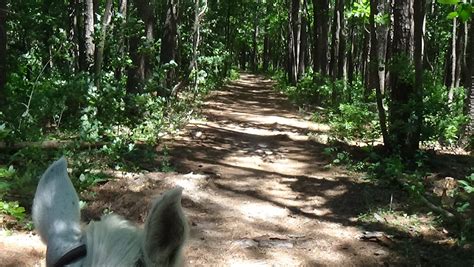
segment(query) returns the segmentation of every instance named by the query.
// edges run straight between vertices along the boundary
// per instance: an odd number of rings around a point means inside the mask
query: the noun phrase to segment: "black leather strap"
[[[87,251],[85,243],[73,249],[62,256],[53,266],[56,267],[62,267],[70,264],[81,258],[85,257],[87,255]]]

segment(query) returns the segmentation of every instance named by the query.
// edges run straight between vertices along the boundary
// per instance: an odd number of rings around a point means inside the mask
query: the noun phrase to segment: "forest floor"
[[[452,248],[446,230],[433,224],[429,216],[413,216],[404,212],[380,215],[373,221],[362,220],[364,215],[388,208],[403,210],[407,196],[399,190],[374,184],[363,179],[362,175],[330,165],[331,161],[323,152],[328,146],[308,137],[312,135],[327,136],[328,126],[311,122],[281,94],[275,92],[273,82],[260,76],[242,74],[241,78],[212,93],[205,102],[202,111],[203,119],[191,121],[177,137],[166,139],[156,150],[167,151],[163,158],[145,161],[144,165],[167,163],[175,172],[166,173],[154,172],[127,175],[96,187],[81,196],[88,204],[83,211],[83,220],[97,219],[106,211],[112,211],[140,224],[144,221],[150,201],[159,193],[178,185],[184,188],[182,203],[192,231],[184,252],[186,266],[334,266],[463,265],[472,264],[459,249]],[[10,236],[0,235],[0,266],[41,266],[45,249],[36,235],[25,233],[14,233]]]

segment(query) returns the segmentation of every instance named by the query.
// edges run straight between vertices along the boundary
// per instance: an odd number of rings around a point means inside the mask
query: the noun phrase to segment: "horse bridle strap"
[[[56,267],[62,267],[70,264],[81,258],[86,256],[87,252],[86,246],[87,245],[83,244],[71,250],[63,255],[53,266]]]

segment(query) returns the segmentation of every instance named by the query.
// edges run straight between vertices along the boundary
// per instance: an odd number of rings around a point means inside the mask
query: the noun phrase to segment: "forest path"
[[[362,230],[358,227],[357,216],[368,209],[366,200],[377,201],[377,189],[341,169],[324,167],[329,163],[323,154],[325,145],[309,140],[308,132],[323,134],[328,130],[328,126],[316,124],[302,118],[297,109],[282,95],[273,90],[273,82],[260,76],[242,74],[240,79],[225,86],[211,95],[205,103],[203,110],[204,120],[191,122],[185,129],[185,134],[167,144],[172,164],[181,173],[193,172],[205,175],[202,182],[180,183],[185,188],[183,204],[192,223],[191,238],[186,253],[189,266],[370,266],[397,261],[395,255],[377,243],[360,241]]]
[[[82,221],[97,220],[105,213],[113,212],[140,224],[144,222],[151,200],[165,190],[178,185],[184,188],[182,204],[191,226],[190,238],[185,250],[185,265],[191,266],[377,266],[399,262],[400,256],[388,247],[375,242],[361,241],[362,229],[357,217],[368,210],[370,203],[388,204],[390,195],[369,183],[365,183],[354,174],[335,167],[327,167],[328,162],[323,153],[325,145],[309,140],[307,134],[311,132],[324,135],[328,127],[307,121],[287,99],[273,90],[274,83],[260,76],[242,74],[241,78],[212,93],[207,99],[202,110],[205,119],[190,122],[178,136],[166,140],[158,149],[166,148],[169,154],[163,158],[156,160],[145,153],[143,160],[154,169],[166,162],[178,172],[173,173],[151,172],[140,174],[121,174],[119,179],[112,180],[81,194],[81,198],[88,205],[82,212]],[[0,266],[44,266],[45,248],[37,236],[31,233],[16,233],[0,232]]]

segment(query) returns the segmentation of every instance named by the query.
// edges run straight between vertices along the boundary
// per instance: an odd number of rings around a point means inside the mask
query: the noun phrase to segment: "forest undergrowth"
[[[352,86],[343,81],[334,81],[329,77],[309,73],[295,86],[289,85],[284,74],[276,73],[272,76],[277,81],[277,90],[283,93],[315,122],[329,125],[330,129],[329,134],[322,136],[318,133],[309,133],[315,141],[327,143],[329,147],[323,152],[333,160],[328,166],[344,166],[350,171],[363,173],[367,180],[380,185],[396,188],[408,194],[403,211],[395,211],[389,206],[382,210],[378,209],[360,216],[363,220],[374,221],[380,220],[384,216],[392,216],[399,227],[408,227],[416,222],[407,220],[407,216],[416,221],[421,214],[427,214],[433,227],[444,227],[451,233],[453,245],[471,247],[474,235],[473,207],[474,201],[474,161],[467,146],[462,147],[462,126],[466,120],[463,114],[464,97],[462,88],[450,107],[445,107],[448,92],[441,82],[433,77],[427,77],[430,95],[426,96],[423,103],[425,116],[421,149],[417,152],[416,156],[408,161],[399,154],[391,153],[384,147],[375,103],[375,93],[367,97],[364,96],[364,89],[360,80],[356,80]],[[340,98],[336,99],[331,97],[332,91],[337,91]]]

